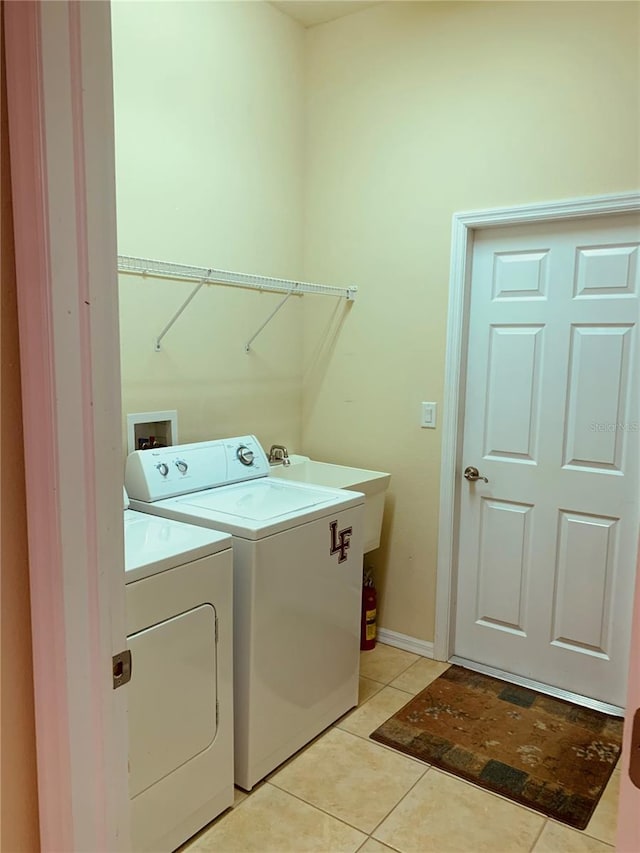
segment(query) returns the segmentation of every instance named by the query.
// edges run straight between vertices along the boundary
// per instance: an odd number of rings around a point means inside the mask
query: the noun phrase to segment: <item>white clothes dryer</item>
[[[233,759],[232,591],[233,587],[232,540],[229,535],[129,510],[124,495],[125,569],[128,646],[132,657],[132,675],[128,685],[129,729],[129,792],[131,803],[132,849],[136,851],[172,851],[234,802]]]
[[[247,790],[357,703],[358,689],[364,512],[364,494],[272,479],[265,453],[254,435],[131,453],[127,460],[126,483],[134,509],[224,531],[233,535],[234,585],[234,653],[235,783]]]

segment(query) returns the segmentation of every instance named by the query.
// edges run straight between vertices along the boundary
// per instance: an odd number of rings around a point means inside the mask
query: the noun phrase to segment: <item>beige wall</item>
[[[306,31],[265,2],[114,3],[117,177],[120,253],[357,286],[360,296],[351,309],[331,298],[307,297],[285,307],[246,356],[242,347],[275,305],[279,297],[211,288],[198,295],[155,354],[152,341],[191,290],[191,285],[121,278],[124,412],[178,408],[181,442],[254,430],[265,445],[279,442],[322,459],[392,472],[381,548],[370,557],[377,572],[382,627],[429,641],[433,640],[441,432],[418,428],[421,400],[442,401],[451,217],[457,211],[635,189],[639,186],[639,4],[635,2],[473,3],[386,2]]]
[[[113,23],[119,253],[288,278],[300,277],[302,268],[303,139],[303,29],[269,4],[258,2],[114,2]],[[285,443],[295,448],[300,445],[302,324],[300,299],[291,299],[255,342],[250,356],[243,347],[282,297],[213,286],[202,290],[164,340],[161,353],[154,352],[153,341],[191,291],[193,284],[150,281],[120,276],[123,413],[177,408],[181,443],[254,431],[264,444]]]
[[[318,330],[330,323],[316,305],[306,304],[307,368],[304,401],[303,447],[313,457],[386,470],[393,473],[383,546],[372,557],[381,594],[379,621],[385,628],[427,640],[433,640],[441,431],[419,429],[419,401],[442,401],[449,266],[451,215],[458,211],[636,189],[639,184],[639,5],[635,3],[450,3],[385,3],[307,31],[307,214],[305,276],[350,281],[360,286],[359,298],[333,344],[318,356],[313,345]]]
[[[2,496],[0,508],[0,587],[1,705],[0,709],[1,765],[0,849],[9,853],[34,853],[40,849],[39,835],[33,694],[33,671],[31,653],[31,634],[22,425],[15,272],[4,66],[4,40],[3,35],[0,65],[1,143],[1,188],[0,343],[0,392],[1,400],[0,423],[0,489]]]

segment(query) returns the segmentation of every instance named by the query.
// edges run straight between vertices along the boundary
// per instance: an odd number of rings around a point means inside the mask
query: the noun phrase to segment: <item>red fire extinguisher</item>
[[[366,569],[363,577],[362,600],[361,627],[361,637],[360,650],[370,650],[374,648],[376,644],[376,622],[377,594],[375,589],[373,576],[370,570]]]

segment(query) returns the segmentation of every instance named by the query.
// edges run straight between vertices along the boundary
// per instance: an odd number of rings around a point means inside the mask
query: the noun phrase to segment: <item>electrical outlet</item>
[[[433,402],[423,402],[421,405],[421,419],[420,426],[424,428],[436,429],[437,412],[437,403]]]

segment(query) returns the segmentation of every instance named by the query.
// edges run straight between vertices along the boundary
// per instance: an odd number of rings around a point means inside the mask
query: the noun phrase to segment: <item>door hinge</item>
[[[629,776],[633,784],[640,789],[640,707],[634,714],[631,736],[629,768]]]
[[[113,656],[112,661],[113,683],[113,688],[116,689],[129,682],[131,678],[132,670],[132,659],[130,650],[126,650]]]

